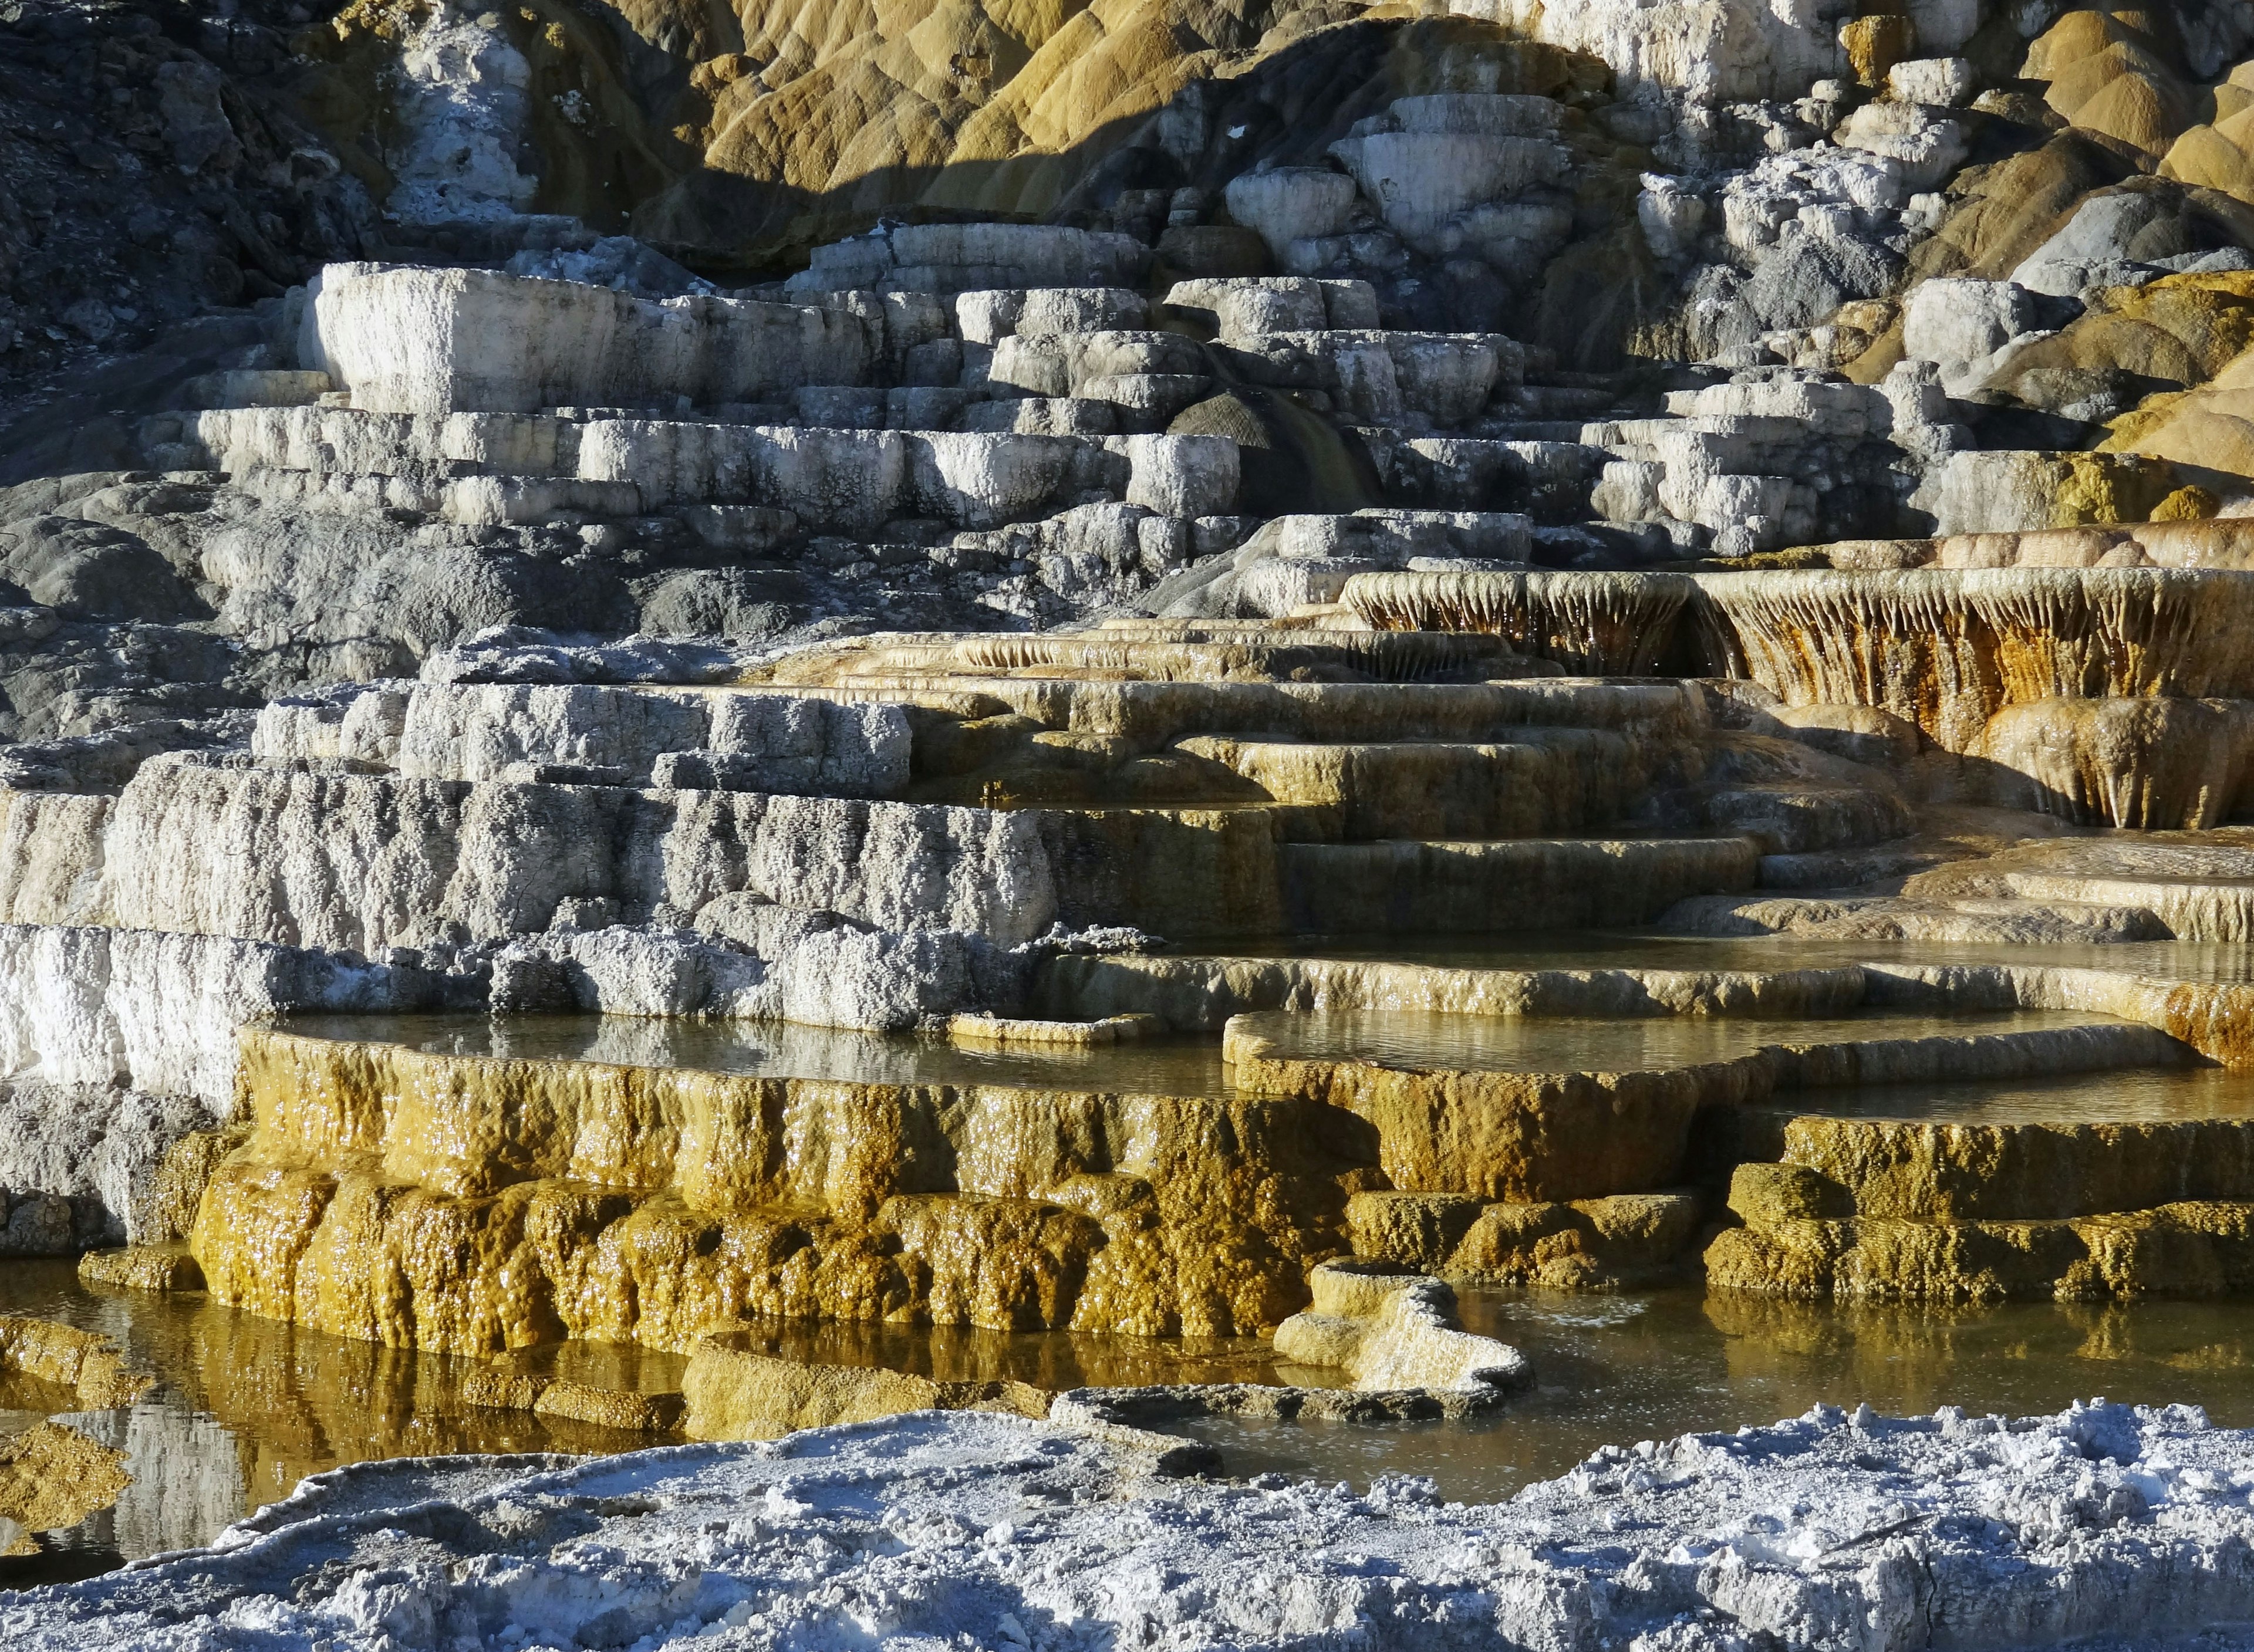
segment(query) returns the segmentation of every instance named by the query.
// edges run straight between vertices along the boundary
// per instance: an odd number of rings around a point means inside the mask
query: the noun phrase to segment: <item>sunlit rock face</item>
[[[1298,1103],[751,1077],[685,1069],[445,1057],[391,1046],[248,1032],[242,1084],[256,1124],[248,1144],[217,1170],[190,1239],[209,1286],[220,1299],[338,1334],[443,1351],[491,1352],[568,1334],[687,1349],[710,1326],[764,1315],[1162,1334],[1232,1334],[1269,1327],[1302,1301],[1304,1266],[1331,1250],[1355,1161]]]

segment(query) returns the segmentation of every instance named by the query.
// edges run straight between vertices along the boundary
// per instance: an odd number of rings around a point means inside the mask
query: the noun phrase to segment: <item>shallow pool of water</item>
[[[343,1041],[388,1043],[432,1054],[531,1060],[576,1060],[639,1067],[678,1068],[750,1075],[902,1085],[970,1085],[1177,1096],[1226,1094],[1228,1085],[1217,1039],[1170,1036],[1086,1048],[966,1047],[934,1039],[852,1032],[778,1022],[698,1021],[601,1015],[300,1015],[276,1024],[283,1032]]]
[[[379,1347],[255,1316],[212,1302],[200,1292],[166,1296],[87,1289],[69,1262],[0,1260],[0,1312],[45,1315],[114,1338],[132,1366],[158,1375],[161,1386],[150,1399],[127,1409],[72,1417],[74,1425],[125,1452],[134,1480],[116,1506],[46,1540],[54,1552],[45,1564],[0,1560],[0,1587],[51,1579],[107,1556],[108,1564],[206,1542],[223,1526],[287,1494],[304,1476],[359,1460],[471,1452],[618,1452],[668,1439],[462,1403],[462,1382],[480,1362]],[[883,1366],[946,1380],[1017,1379],[1055,1390],[1080,1386],[1277,1380],[1268,1348],[1256,1339],[1190,1340],[775,1322],[756,1335],[763,1350],[798,1360]],[[678,1390],[685,1357],[630,1345],[567,1341],[512,1356],[508,1364],[565,1379],[646,1391]],[[19,1375],[0,1375],[0,1434],[75,1408],[74,1391]]]
[[[1908,965],[1998,965],[2101,969],[2205,982],[2254,982],[2254,948],[2234,944],[2177,942],[2069,944],[1959,943],[1927,941],[1847,941],[1785,934],[1746,937],[1699,937],[1635,930],[1597,931],[1514,932],[1424,938],[1381,934],[1260,936],[1199,943],[1198,953],[1213,956],[1298,957],[1396,962],[1446,968],[1530,970],[1625,969],[1764,972],[1890,962]]]
[[[1897,1414],[1928,1413],[1943,1404],[2012,1416],[2057,1410],[2076,1398],[2202,1404],[2220,1425],[2254,1426],[2254,1302],[2157,1302],[2104,1306],[2038,1304],[1948,1309],[1796,1304],[1704,1293],[1690,1288],[1603,1298],[1464,1292],[1466,1327],[1516,1343],[1530,1355],[1537,1386],[1503,1412],[1463,1423],[1368,1426],[1208,1418],[1186,1428],[1220,1446],[1232,1475],[1271,1470],[1357,1484],[1385,1472],[1432,1475],[1452,1501],[1492,1501],[1568,1470],[1600,1446],[1777,1422],[1821,1403]]]
[[[1686,1016],[1619,1018],[1462,1015],[1415,1011],[1354,1011],[1311,1013],[1262,1012],[1238,1018],[1238,1026],[1274,1041],[1276,1054],[1288,1060],[1361,1060],[1385,1067],[1513,1073],[1620,1072],[1661,1070],[1735,1060],[1768,1045],[1799,1046],[2022,1033],[2082,1027],[2120,1028],[2126,1036],[2114,1058],[2147,1061],[2165,1041],[2146,1028],[2104,1015],[2045,1011],[1938,1015],[1874,1009],[1840,1017],[1795,1018]],[[2090,1061],[2109,1054],[2095,1044],[2083,1054]]]
[[[1988,1080],[1919,1084],[1880,1085],[1795,1092],[1786,1111],[1859,1118],[1927,1120],[1956,1124],[2019,1124],[2041,1123],[2063,1124],[2254,1116],[2254,1072],[2206,1066],[2181,1066],[2062,1074],[2025,1080]]]
[[[1819,1402],[1917,1413],[1946,1403],[2006,1414],[2057,1410],[2076,1396],[2202,1404],[2222,1424],[2254,1426],[2254,1303],[2146,1303],[2125,1306],[2032,1305],[1942,1310],[1775,1303],[1682,1289],[1606,1298],[1464,1292],[1466,1326],[1519,1345],[1532,1357],[1537,1386],[1499,1414],[1466,1423],[1359,1425],[1212,1418],[1181,1426],[1221,1446],[1230,1475],[1275,1470],[1360,1483],[1385,1472],[1431,1474],[1452,1500],[1488,1501],[1569,1468],[1600,1445],[1776,1421]],[[66,1263],[0,1263],[0,1312],[45,1313],[112,1336],[163,1384],[151,1398],[126,1410],[74,1416],[74,1425],[126,1452],[134,1481],[115,1508],[46,1538],[41,1558],[0,1562],[0,1586],[23,1586],[206,1541],[224,1525],[288,1493],[304,1475],[361,1460],[467,1452],[616,1452],[662,1443],[662,1438],[463,1404],[459,1388],[472,1362],[339,1339],[217,1306],[196,1293],[171,1298],[87,1291]],[[763,1335],[769,1352],[807,1360],[881,1365],[948,1379],[1016,1378],[1046,1387],[1277,1379],[1264,1345],[1247,1339],[1200,1343],[869,1326],[773,1326]],[[681,1356],[613,1345],[568,1344],[520,1357],[519,1363],[565,1377],[654,1390],[678,1387]],[[18,1376],[0,1381],[0,1429],[71,1408],[70,1391]]]

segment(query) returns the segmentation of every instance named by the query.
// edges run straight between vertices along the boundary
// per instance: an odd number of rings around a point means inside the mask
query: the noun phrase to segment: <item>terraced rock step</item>
[[[1754,1225],[1770,1225],[1782,1216],[1874,1217],[1951,1224],[1974,1221],[2064,1220],[2188,1202],[2254,1202],[2254,1120],[2245,1116],[2152,1121],[1981,1123],[1850,1119],[1801,1115],[1782,1121],[1779,1163],[1739,1167],[1732,1207]]]
[[[1219,736],[1194,736],[1177,748],[1224,766],[1282,806],[1338,812],[1340,835],[1351,841],[1427,835],[1446,837],[1538,837],[1607,825],[1630,811],[1637,767],[1626,738],[1609,731],[1536,730],[1522,744],[1389,741],[1350,745],[1247,740]]]
[[[1482,1277],[1582,1283],[1673,1263],[1694,1230],[1700,1200],[1680,1194],[1699,1118],[1783,1088],[1953,1072],[2164,1062],[2183,1052],[2152,1029],[2082,1016],[1992,1018],[1956,1024],[1884,1014],[1843,1022],[1648,1020],[1623,1028],[1550,1020],[1233,1023],[1219,1046],[1167,1041],[1052,1046],[888,1040],[783,1026],[729,1030],[644,1023],[335,1018],[242,1033],[237,1108],[250,1134],[205,1175],[188,1241],[215,1299],[339,1334],[451,1352],[499,1352],[568,1334],[690,1351],[706,1331],[761,1316],[1225,1336],[1270,1328],[1302,1304],[1306,1267],[1348,1251]],[[178,1263],[109,1269],[118,1283],[177,1284]],[[1376,1059],[1317,1054],[1292,1040],[1373,1051]]]
[[[1819,1221],[1788,1218],[1764,1226],[1726,1230],[1706,1252],[1707,1279],[1712,1288],[1810,1298],[1831,1298],[1929,1303],[1985,1303],[2008,1299],[2133,1300],[2153,1295],[2202,1297],[2242,1294],[2254,1286],[2254,1203],[2190,1201],[2067,1220],[1928,1222],[1874,1217]]]
[[[1331,956],[1068,955],[1054,960],[1044,972],[1038,998],[1053,1013],[1087,1017],[1125,1013],[1148,1013],[1175,1030],[1220,1032],[1231,1016],[1260,1011],[1429,1012],[1467,1018],[1534,1015],[1639,1017],[1836,1014],[1850,1012],[1864,1000],[1865,972],[1852,962],[1766,970],[1738,954],[1732,968],[1637,968],[1592,959],[1582,968],[1559,959],[1555,967],[1506,968],[1465,962],[1425,964],[1363,956]]]
[[[2253,685],[2233,618],[2246,574],[2230,568],[2048,565],[1895,569],[1845,567],[1736,573],[1558,574],[1459,570],[1370,573],[1348,582],[1340,600],[1366,623],[1390,633],[1436,627],[1501,636],[1528,654],[1578,671],[1684,670],[1750,681],[1766,718],[1845,752],[1858,739],[1867,760],[1926,772],[1919,788],[1936,794],[2133,828],[2210,827],[2242,808]],[[1964,760],[1917,759],[1922,746]]]
[[[1358,1162],[1301,1104],[1208,1095],[1172,1096],[978,1082],[975,1060],[954,1082],[903,1082],[471,1054],[252,1029],[243,1033],[242,1108],[254,1123],[248,1142],[214,1171],[189,1237],[215,1298],[337,1334],[444,1351],[489,1353],[571,1334],[687,1349],[705,1329],[752,1315],[1222,1335],[1270,1327],[1303,1303],[1306,1266],[1340,1248],[1336,1226]]]
[[[1655,1018],[1613,1022],[1524,1016],[1486,1020],[1394,1012],[1301,1016],[1273,1012],[1231,1018],[1222,1049],[1240,1093],[1312,1100],[1368,1121],[1390,1186],[1399,1193],[1466,1195],[1530,1205],[1663,1189],[1692,1179],[1699,1159],[1746,1128],[1730,1116],[1786,1091],[1979,1075],[2001,1078],[2061,1071],[2177,1065],[2190,1053],[2154,1029],[2102,1018],[2054,1014],[1938,1018],[1877,1013],[1846,1020],[1766,1021],[1753,1018]]]
[[[1760,847],[1749,837],[1650,840],[1564,839],[1280,844],[1278,849],[1284,918],[1291,929],[1320,934],[1382,931],[1420,933],[1621,927],[1647,922],[1687,895],[1750,887],[1757,876]]]

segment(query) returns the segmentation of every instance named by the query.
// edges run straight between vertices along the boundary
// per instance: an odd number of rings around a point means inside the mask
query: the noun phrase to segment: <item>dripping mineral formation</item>
[[[200,12],[0,1],[0,1255],[79,1257],[89,1290],[200,1293],[246,1323],[468,1360],[467,1404],[713,1443],[608,1467],[500,1462],[350,1473],[229,1536],[224,1553],[12,1606],[10,1634],[159,1645],[222,1621],[292,1644],[547,1634],[648,1645],[718,1623],[789,1642],[763,1582],[891,1603],[853,1632],[1063,1647],[1171,1565],[1192,1580],[1135,1632],[1203,1642],[1459,1620],[1471,1571],[1500,1644],[1789,1645],[2028,1643],[2239,1623],[2244,1443],[2181,1410],[2084,1410],[2026,1424],[1839,1417],[1606,1456],[1502,1512],[1438,1511],[1418,1490],[1148,1489],[1138,1475],[1214,1470],[1207,1447],[1139,1431],[1191,1415],[1454,1419],[1513,1403],[1540,1374],[1460,1300],[1498,1287],[1940,1305],[2232,1297],[2253,1291],[2254,593],[2254,10],[2242,4],[1376,4],[676,7],[233,4]],[[785,1358],[776,1326],[1257,1341],[1263,1381],[1107,1387]],[[98,1334],[0,1320],[0,1376],[106,1410],[154,1381]],[[1368,1553],[1256,1608],[1212,1580],[1351,1531]],[[90,1485],[128,1473],[93,1434],[44,1433],[9,1448],[30,1509],[75,1462]],[[538,1362],[593,1344],[676,1362],[676,1388],[605,1389]],[[1063,1510],[1040,1589],[997,1509],[1038,1496]],[[828,1474],[864,1477],[887,1535],[848,1531]]]

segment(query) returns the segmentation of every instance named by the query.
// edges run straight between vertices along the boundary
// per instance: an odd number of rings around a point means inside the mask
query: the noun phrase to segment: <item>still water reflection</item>
[[[1361,1482],[1381,1472],[1431,1474],[1451,1500],[1494,1501],[1531,1481],[1563,1474],[1600,1446],[1778,1421],[1823,1403],[1905,1415],[1946,1404],[2016,1416],[2058,1410],[2076,1397],[2202,1404],[2223,1426],[2254,1426],[2254,1302],[2145,1302],[2130,1305],[2012,1304],[1992,1308],[1931,1308],[1779,1302],[1681,1289],[1603,1298],[1463,1292],[1466,1327],[1516,1343],[1531,1357],[1537,1387],[1504,1413],[1466,1423],[1370,1429],[1327,1424],[1205,1421],[1194,1431],[1223,1446],[1233,1474],[1270,1469]]]
[[[1381,1473],[1431,1474],[1451,1499],[1488,1501],[1567,1469],[1600,1445],[1774,1421],[1822,1402],[1914,1413],[1947,1403],[2011,1414],[2056,1410],[2076,1396],[2202,1404],[2221,1424],[2254,1426],[2254,1302],[2045,1305],[1944,1310],[1786,1304],[1676,1290],[1604,1298],[1465,1292],[1467,1326],[1527,1349],[1538,1387],[1503,1413],[1469,1423],[1368,1426],[1206,1419],[1187,1427],[1220,1446],[1233,1475],[1275,1469],[1361,1483]],[[465,1452],[613,1452],[654,1443],[652,1438],[461,1404],[466,1361],[376,1348],[242,1314],[202,1299],[87,1292],[66,1264],[0,1263],[0,1312],[46,1313],[113,1336],[164,1385],[142,1405],[76,1418],[77,1426],[127,1452],[134,1482],[114,1508],[49,1537],[43,1559],[0,1563],[0,1586],[16,1586],[207,1541],[223,1525],[287,1493],[304,1475],[360,1460]],[[882,1364],[949,1378],[1013,1377],[1045,1385],[1273,1379],[1261,1345],[1243,1340],[1192,1345],[1114,1338],[775,1326],[772,1352],[836,1362]],[[678,1386],[681,1358],[631,1348],[577,1343],[530,1356],[561,1376],[651,1390]],[[0,1382],[0,1428],[71,1409],[70,1391],[18,1377]]]

